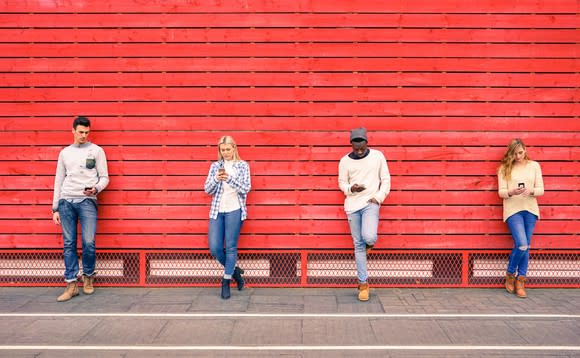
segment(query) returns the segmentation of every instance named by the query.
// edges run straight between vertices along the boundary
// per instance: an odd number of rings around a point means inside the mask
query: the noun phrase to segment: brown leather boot
[[[516,281],[515,284],[515,292],[518,297],[522,298],[526,298],[527,296],[525,289],[525,285],[526,277],[524,276],[518,276]]]
[[[508,292],[512,294],[515,292],[515,285],[516,277],[514,274],[506,273],[506,276],[505,287],[507,291]]]
[[[361,301],[369,301],[370,291],[368,283],[363,283],[365,284],[359,284],[358,289],[358,299]]]
[[[82,276],[83,282],[83,293],[89,295],[93,294],[94,292],[93,281],[94,283],[94,275],[92,276],[83,276],[85,275]]]
[[[64,302],[69,300],[73,297],[79,295],[79,291],[76,282],[69,282],[71,283],[67,283],[67,286],[64,292],[57,299],[58,302]]]

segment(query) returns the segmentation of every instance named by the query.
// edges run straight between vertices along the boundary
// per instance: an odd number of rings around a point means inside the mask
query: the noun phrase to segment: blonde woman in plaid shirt
[[[236,282],[238,290],[242,290],[244,283],[242,276],[244,271],[236,265],[237,259],[237,249],[240,232],[243,221],[247,218],[246,197],[251,188],[250,168],[248,164],[240,158],[235,141],[231,136],[222,136],[218,142],[218,161],[211,164],[204,188],[206,193],[213,196],[211,204],[208,238],[210,252],[224,267],[224,274],[222,280],[221,299],[230,299],[230,284],[232,279]]]

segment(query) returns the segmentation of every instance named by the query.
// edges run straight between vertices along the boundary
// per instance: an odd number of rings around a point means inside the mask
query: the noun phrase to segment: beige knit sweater
[[[377,150],[371,149],[367,157],[355,160],[346,155],[340,160],[339,167],[339,175],[338,179],[340,188],[345,195],[344,209],[346,213],[351,213],[361,209],[368,205],[368,201],[373,198],[382,203],[390,192],[391,184],[391,179],[387,163],[383,153]],[[353,193],[350,189],[353,184],[365,185],[366,189],[361,192]]]
[[[519,166],[515,166],[512,171],[510,180],[506,180],[498,170],[498,194],[503,200],[503,221],[505,221],[512,215],[520,211],[528,211],[540,217],[539,208],[536,197],[540,196],[544,194],[544,185],[540,166],[537,162],[529,160],[525,165]],[[522,195],[515,195],[509,196],[508,192],[518,187],[518,183],[525,183],[525,187],[533,190],[533,196]]]

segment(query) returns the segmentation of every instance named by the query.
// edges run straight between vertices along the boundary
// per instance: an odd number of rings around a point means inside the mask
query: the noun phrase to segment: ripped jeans
[[[378,235],[379,213],[380,206],[370,202],[367,206],[355,212],[347,214],[354,246],[355,260],[357,271],[357,276],[360,283],[366,283],[368,278],[367,262],[366,245],[373,245],[376,243]]]
[[[529,258],[529,250],[533,233],[538,217],[535,215],[527,211],[521,211],[510,216],[506,221],[511,232],[514,242],[514,246],[510,255],[507,269],[507,273],[514,274],[517,272],[518,276],[526,276],[528,268]]]

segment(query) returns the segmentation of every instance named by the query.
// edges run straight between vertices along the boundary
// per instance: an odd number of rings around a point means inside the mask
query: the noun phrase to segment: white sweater
[[[347,213],[351,213],[359,210],[368,205],[368,201],[373,198],[382,203],[390,191],[391,180],[387,162],[382,152],[373,149],[369,149],[369,154],[365,157],[361,159],[353,159],[346,155],[340,160],[339,167],[339,187],[346,196],[344,204],[344,208]],[[353,193],[350,189],[353,184],[365,185],[366,189],[361,192]]]
[[[86,196],[83,193],[85,187],[94,187],[100,192],[105,189],[109,182],[107,163],[106,157],[102,148],[95,144],[89,142],[81,145],[73,144],[63,149],[59,154],[55,178],[52,208],[54,212],[58,210],[58,203],[60,199],[77,200],[85,198],[96,199],[96,196]],[[94,167],[90,169],[87,166],[87,159],[94,159]]]

